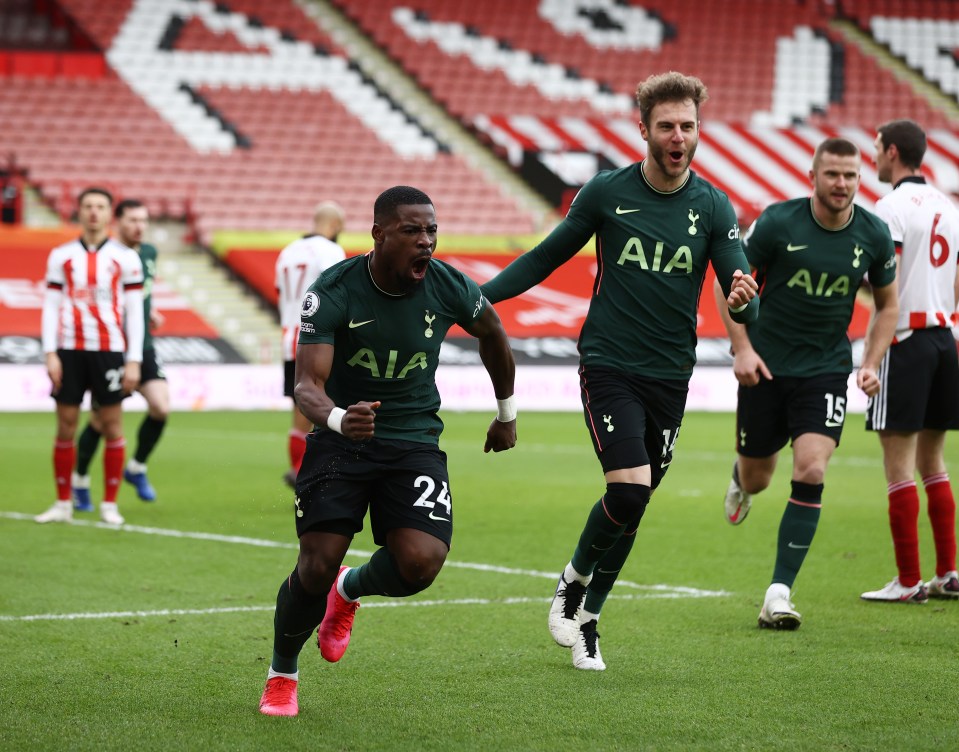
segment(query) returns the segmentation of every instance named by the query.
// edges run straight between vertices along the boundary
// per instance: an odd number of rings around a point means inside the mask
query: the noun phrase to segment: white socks
[[[565,568],[562,577],[567,582],[571,582],[575,581],[587,586],[592,578],[592,574],[584,575],[580,574],[577,570],[574,569],[570,562]]]

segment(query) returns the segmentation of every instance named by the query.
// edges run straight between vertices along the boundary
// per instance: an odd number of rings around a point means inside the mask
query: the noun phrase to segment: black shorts
[[[614,470],[651,465],[651,487],[656,489],[670,465],[685,409],[688,381],[652,379],[634,375],[613,369],[580,367],[581,396],[585,420],[597,455],[605,473]]]
[[[141,376],[140,383],[143,384],[153,380],[167,380],[163,369],[163,365],[154,348],[148,348],[143,350],[143,358],[141,366]]]
[[[805,433],[815,433],[830,437],[839,445],[846,412],[847,374],[822,374],[810,377],[788,377],[778,376],[771,380],[762,379],[755,387],[740,386],[738,391],[736,448],[738,453],[747,457],[765,458],[775,454],[791,440]]]
[[[351,537],[363,529],[364,518],[368,509],[374,541],[379,546],[385,545],[387,532],[399,528],[411,528],[425,532],[450,545],[452,534],[452,511],[446,454],[435,445],[406,441],[378,439],[357,443],[331,431],[323,430],[308,433],[306,451],[296,482],[295,522],[298,537],[311,530],[331,532]]]
[[[889,348],[880,366],[879,375],[881,386],[880,392],[870,399],[866,415],[866,429],[874,431],[889,430],[913,433],[923,429],[940,430],[959,430],[959,357],[951,331],[944,328],[916,330],[904,340]]]
[[[284,395],[293,399],[294,394],[295,378],[295,361],[292,360],[288,361],[284,361]]]
[[[80,405],[86,392],[90,391],[95,405],[113,405],[121,402],[125,395],[122,389],[122,382],[124,367],[124,354],[119,352],[82,351],[72,350],[58,350],[63,370],[62,384],[60,390],[52,395],[57,402],[66,405]]]

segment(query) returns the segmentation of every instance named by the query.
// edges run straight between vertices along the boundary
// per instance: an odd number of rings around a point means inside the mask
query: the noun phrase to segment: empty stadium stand
[[[62,0],[59,6],[102,52],[110,66],[99,75],[6,75],[0,88],[0,150],[14,157],[66,217],[77,189],[89,183],[105,184],[121,194],[142,196],[154,212],[188,218],[202,242],[208,242],[213,228],[260,229],[303,227],[318,199],[334,196],[347,208],[349,228],[368,230],[370,208],[377,192],[390,185],[413,182],[436,196],[437,207],[466,207],[440,215],[444,231],[522,233],[533,231],[537,219],[459,155],[453,154],[362,75],[328,36],[291,1],[239,0],[222,6],[161,0]]]
[[[415,106],[384,89],[306,9],[309,0],[1,0],[0,155],[11,156],[65,217],[79,188],[94,182],[145,199],[154,214],[185,218],[205,244],[216,229],[301,229],[317,199],[334,196],[347,208],[349,230],[366,231],[374,195],[389,184],[415,183],[435,197],[443,233],[523,234],[541,230],[540,217],[420,121]],[[843,132],[864,147],[863,203],[868,207],[883,191],[871,167],[871,129],[882,120],[908,114],[930,128],[929,174],[945,189],[959,192],[959,138],[954,120],[849,39],[835,21],[847,19],[895,61],[921,72],[942,95],[955,99],[957,4],[923,0],[844,0],[833,4],[798,0],[730,0],[718,4],[691,0],[377,0],[313,0],[312,5],[336,8],[389,55],[398,68],[518,170],[537,169],[561,189],[572,190],[597,169],[642,159],[646,149],[634,124],[633,88],[648,73],[673,68],[702,76],[711,89],[696,169],[728,192],[745,221],[771,201],[804,193],[811,147],[826,135]]]

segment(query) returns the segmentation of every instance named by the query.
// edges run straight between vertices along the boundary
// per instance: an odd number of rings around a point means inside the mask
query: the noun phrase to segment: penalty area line
[[[125,524],[118,526],[92,520],[74,519],[67,525],[90,529],[105,529],[118,532],[213,542],[226,544],[290,550],[299,550],[296,543],[230,535]],[[680,597],[706,597],[727,596],[733,594],[723,590],[705,590],[697,588],[664,584],[644,584],[618,579],[616,583],[617,587],[663,594],[668,598],[670,593],[676,593]],[[476,562],[466,562],[452,559],[443,564],[445,568],[461,569],[507,575],[515,575],[554,580],[558,579],[557,572],[508,567]],[[0,511],[0,518],[22,521],[34,522],[34,516],[21,513]],[[373,552],[351,548],[346,555],[369,560]]]
[[[199,609],[166,609],[71,613],[61,614],[0,615],[0,622],[78,621],[85,620],[124,619],[181,616],[200,616],[241,613],[270,612],[276,610],[274,605],[227,607]],[[499,599],[469,598],[411,601],[403,599],[391,599],[369,603],[364,601],[363,608],[403,608],[426,607],[548,604],[552,598],[509,597]],[[717,597],[727,594],[723,592],[697,591],[692,593],[667,592],[643,594],[609,595],[610,600],[639,600]]]

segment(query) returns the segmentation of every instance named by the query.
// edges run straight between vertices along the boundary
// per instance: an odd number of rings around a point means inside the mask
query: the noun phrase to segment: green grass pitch
[[[959,603],[933,601],[921,607],[863,603],[858,593],[881,586],[895,574],[878,442],[852,415],[827,477],[821,526],[793,595],[805,622],[795,634],[760,631],[755,622],[773,566],[776,532],[788,489],[792,454],[784,450],[777,477],[740,528],[725,523],[721,505],[733,458],[732,415],[687,414],[672,467],[643,520],[636,546],[600,622],[605,673],[574,671],[568,651],[552,644],[545,618],[555,578],[568,559],[589,507],[602,492],[602,477],[579,414],[520,414],[518,448],[495,456],[481,453],[489,415],[447,413],[443,446],[449,455],[456,528],[449,563],[431,589],[405,602],[370,598],[358,613],[351,649],[339,664],[326,664],[310,641],[300,659],[299,718],[263,718],[256,709],[271,654],[272,612],[277,587],[296,561],[291,495],[282,484],[288,417],[285,413],[195,413],[174,415],[149,468],[161,499],[155,504],[141,504],[127,484],[119,496],[126,530],[98,527],[92,514],[76,515],[81,524],[39,526],[30,519],[52,503],[53,414],[4,414],[0,420],[2,567],[0,571],[0,749],[7,750],[874,750],[958,750],[957,698]],[[930,577],[935,561],[925,512],[920,520],[923,576]],[[126,416],[128,444],[132,446],[140,413]],[[353,543],[357,553],[373,550],[365,531]],[[102,475],[99,455],[92,478],[97,497]]]

